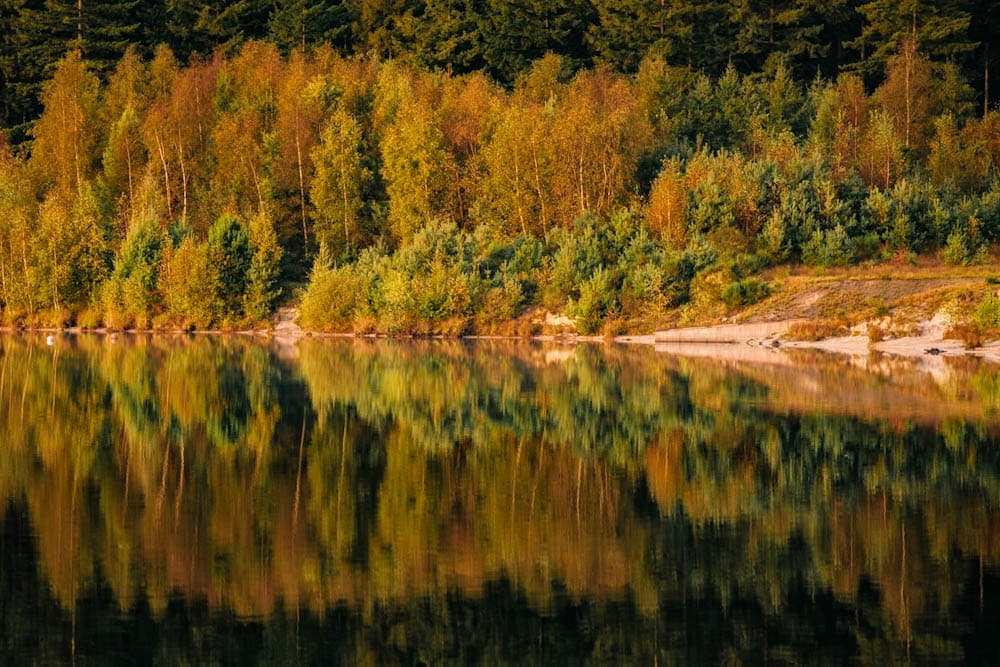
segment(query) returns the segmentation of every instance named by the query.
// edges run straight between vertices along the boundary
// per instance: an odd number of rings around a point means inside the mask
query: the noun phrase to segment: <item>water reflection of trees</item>
[[[124,610],[140,595],[162,616],[173,591],[243,615],[263,615],[277,608],[324,610],[344,603],[374,622],[389,604],[402,607],[455,590],[471,598],[491,596],[493,581],[506,580],[541,613],[569,600],[632,600],[644,618],[664,617],[698,599],[721,611],[746,608],[778,625],[805,590],[856,621],[844,631],[871,658],[904,648],[919,656],[960,651],[961,627],[933,628],[921,619],[949,615],[1000,561],[1000,453],[996,451],[997,373],[980,365],[944,366],[934,377],[894,367],[882,375],[814,364],[797,375],[785,367],[733,367],[634,350],[541,347],[499,343],[377,343],[365,341],[302,341],[295,361],[281,362],[268,346],[234,339],[120,339],[79,337],[48,348],[32,338],[3,338],[0,370],[0,495],[25,506],[37,537],[40,571],[66,610],[99,577]],[[879,420],[836,396],[847,388],[887,410]],[[752,655],[759,643],[749,632],[731,639],[735,655]]]

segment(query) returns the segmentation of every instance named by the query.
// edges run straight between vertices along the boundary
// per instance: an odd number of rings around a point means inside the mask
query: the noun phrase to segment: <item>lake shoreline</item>
[[[815,350],[851,357],[867,356],[876,353],[900,357],[940,356],[947,357],[975,357],[1000,364],[1000,341],[989,341],[978,347],[967,349],[960,340],[943,338],[944,328],[939,321],[929,320],[918,323],[915,334],[872,342],[864,333],[853,332],[849,335],[829,337],[818,340],[798,340],[784,337],[791,325],[809,320],[779,320],[749,324],[722,324],[705,327],[679,327],[646,334],[625,334],[613,336],[570,334],[510,335],[472,334],[468,335],[370,334],[313,331],[297,327],[280,329],[125,329],[70,327],[20,327],[0,326],[0,332],[11,334],[24,333],[76,335],[88,334],[111,337],[143,335],[152,336],[178,336],[237,337],[271,339],[285,345],[304,339],[427,340],[512,341],[561,343],[565,344],[592,343],[651,346],[663,352],[685,356],[713,356],[725,359],[745,359],[748,347],[767,351],[761,359],[792,350]]]
[[[951,337],[969,332],[977,301],[999,297],[993,278],[1000,265],[945,268],[937,265],[893,266],[880,265],[864,269],[832,270],[818,274],[814,272],[769,275],[775,290],[760,303],[717,312],[712,300],[684,309],[676,309],[667,320],[616,322],[604,329],[609,333],[577,334],[578,323],[565,313],[534,306],[509,321],[499,322],[484,331],[470,320],[438,333],[424,333],[421,328],[433,329],[430,323],[416,323],[416,332],[386,333],[315,330],[299,326],[300,305],[292,300],[278,307],[267,320],[248,327],[216,328],[149,327],[137,328],[30,326],[0,326],[3,332],[36,332],[48,335],[90,333],[99,335],[232,336],[271,338],[285,344],[301,338],[340,339],[533,341],[564,343],[613,343],[693,350],[702,347],[720,354],[725,346],[768,346],[780,350],[809,348],[856,357],[876,353],[908,357],[924,355],[977,356],[1000,362],[1000,340],[987,340],[998,335],[996,330],[985,328],[968,340]],[[472,333],[455,333],[470,328]],[[976,342],[981,346],[965,349]]]

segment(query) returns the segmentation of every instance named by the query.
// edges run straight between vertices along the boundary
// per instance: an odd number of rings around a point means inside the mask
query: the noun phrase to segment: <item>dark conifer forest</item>
[[[1000,114],[997,110],[1000,3],[948,0],[704,0],[296,0],[201,2],[197,0],[8,0],[0,6],[0,309],[4,325],[232,328],[264,324],[281,302],[299,305],[303,325],[316,330],[454,334],[497,331],[532,312],[566,313],[581,331],[651,327],[708,293],[726,308],[746,307],[771,293],[767,271],[778,266],[837,267],[929,256],[947,266],[991,262],[1000,233]]]

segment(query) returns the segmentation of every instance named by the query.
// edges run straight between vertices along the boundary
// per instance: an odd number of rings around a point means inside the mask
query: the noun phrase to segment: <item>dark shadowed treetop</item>
[[[14,143],[26,138],[23,126],[39,115],[40,82],[51,76],[55,62],[74,49],[100,74],[106,75],[131,43],[145,57],[164,42],[184,64],[194,54],[205,56],[218,49],[229,54],[247,40],[268,39],[283,53],[328,44],[342,54],[374,55],[459,73],[481,70],[500,83],[508,86],[536,60],[549,52],[565,57],[573,68],[590,66],[600,60],[623,72],[634,72],[645,55],[660,55],[669,63],[718,77],[730,64],[743,74],[772,69],[777,61],[785,64],[799,80],[812,80],[818,73],[831,78],[846,69],[862,72],[869,87],[878,86],[889,56],[900,49],[904,39],[914,39],[933,62],[953,62],[988,107],[988,90],[996,69],[990,46],[1000,3],[987,0],[732,0],[414,0],[149,0],[9,0],[0,7],[0,126],[14,129]]]

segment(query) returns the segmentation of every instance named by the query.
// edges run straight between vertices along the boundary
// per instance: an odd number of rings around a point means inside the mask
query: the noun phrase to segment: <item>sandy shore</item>
[[[654,344],[659,351],[690,356],[712,356],[751,361],[779,361],[782,350],[811,349],[857,357],[878,353],[907,357],[932,356],[974,356],[1000,363],[1000,341],[988,343],[980,348],[966,349],[960,340],[943,338],[946,328],[945,323],[937,319],[921,322],[916,328],[917,334],[872,343],[862,331],[845,336],[815,341],[784,340],[782,336],[799,320],[787,320],[764,323],[724,325],[675,329],[656,332],[651,336],[623,336],[615,340],[623,343]]]

